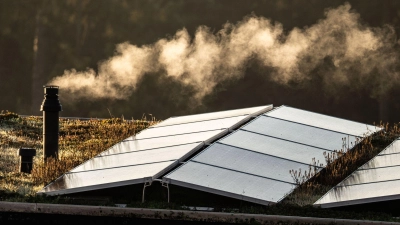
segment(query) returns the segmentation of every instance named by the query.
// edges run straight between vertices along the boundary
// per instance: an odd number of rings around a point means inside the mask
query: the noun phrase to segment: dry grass
[[[59,160],[52,159],[48,160],[45,167],[43,160],[42,135],[42,119],[39,117],[19,117],[17,114],[3,111],[0,114],[0,192],[4,194],[18,194],[24,196],[33,195],[45,185],[71,169],[84,162],[122,140],[158,122],[153,116],[149,119],[145,117],[139,120],[126,120],[119,118],[106,119],[100,120],[96,119],[88,120],[72,120],[60,119]],[[34,159],[34,164],[32,174],[18,173],[19,158],[16,153],[20,147],[35,148],[37,153]]]
[[[399,124],[393,124],[391,127],[388,123],[384,124],[382,123],[378,126],[385,129],[372,135],[359,140],[351,150],[343,148],[343,149],[336,151],[332,154],[324,154],[327,166],[322,170],[318,172],[314,161],[309,167],[309,171],[304,171],[302,174],[301,171],[290,171],[291,175],[298,186],[284,201],[284,203],[294,204],[302,206],[307,205],[311,205],[330,189],[335,186],[354,171],[374,157],[397,138],[400,137],[400,133]]]

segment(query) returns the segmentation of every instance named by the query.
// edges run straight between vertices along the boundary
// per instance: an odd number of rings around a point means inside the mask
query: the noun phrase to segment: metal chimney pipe
[[[58,147],[59,125],[59,112],[62,111],[62,107],[59,101],[58,97],[58,93],[59,87],[57,86],[44,86],[44,99],[41,106],[41,111],[43,111],[43,139],[44,159],[44,163],[50,156],[58,160]]]

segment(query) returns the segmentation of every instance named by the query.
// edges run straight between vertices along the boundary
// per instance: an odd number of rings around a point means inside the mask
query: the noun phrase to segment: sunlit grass
[[[43,160],[42,131],[42,117],[21,117],[14,113],[1,111],[0,116],[0,199],[2,194],[8,196],[18,195],[23,196],[32,196],[44,186],[71,169],[86,161],[115,144],[158,122],[154,117],[148,118],[144,117],[138,120],[126,120],[121,118],[81,120],[74,120],[60,119],[59,155],[58,160],[52,159],[47,160],[45,167]],[[32,174],[18,173],[19,162],[18,149],[22,147],[35,148],[36,152]]]

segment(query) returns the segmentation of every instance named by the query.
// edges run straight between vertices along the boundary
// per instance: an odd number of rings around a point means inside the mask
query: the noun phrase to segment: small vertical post
[[[146,202],[145,201],[145,191],[146,187],[151,186],[152,182],[151,180],[149,181],[145,181],[143,189],[142,198],[142,203]]]
[[[33,166],[33,158],[36,154],[36,149],[30,148],[20,148],[18,152],[18,154],[20,157],[20,161],[19,172],[29,173],[30,174],[32,170]]]
[[[170,203],[170,194],[169,187],[168,183],[162,182],[162,186],[167,188],[167,198],[168,196],[167,200],[168,198],[168,203]]]
[[[58,147],[59,125],[59,112],[62,111],[62,107],[59,101],[58,97],[58,93],[59,87],[57,86],[44,86],[44,99],[41,106],[41,111],[43,111],[43,142],[44,158],[44,162],[46,162],[47,158],[52,157],[57,160],[58,158]]]

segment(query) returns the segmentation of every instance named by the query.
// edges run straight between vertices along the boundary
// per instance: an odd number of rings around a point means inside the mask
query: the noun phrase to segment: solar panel
[[[272,109],[272,105],[267,105],[269,106],[262,106],[240,109],[232,110],[216,112],[199,114],[193,115],[176,117],[172,117],[152,127],[168,126],[172,125],[189,123],[203,121],[212,120],[222,118],[232,117],[244,115],[249,116],[257,116],[268,111]]]
[[[207,143],[214,139],[218,138],[222,136],[228,132],[225,128],[220,130],[216,130],[193,133],[168,136],[157,137],[145,139],[126,140],[117,144],[113,147],[106,151],[98,155],[101,156],[117,154],[126,153],[128,152],[145,150],[161,148],[161,147],[174,146],[192,143],[202,141]]]
[[[366,183],[377,182],[400,179],[400,173],[398,173],[400,167],[398,166],[391,166],[389,167],[384,167],[371,169],[365,170],[367,169],[357,171],[357,173],[353,173],[340,183],[337,185],[340,186],[357,185]]]
[[[375,159],[368,162],[359,168],[360,170],[365,169],[369,169],[386,167],[391,166],[400,166],[400,154],[388,154],[384,155],[378,155]]]
[[[343,206],[355,205],[360,204],[377,202],[393,200],[400,199],[400,195],[399,191],[400,181],[398,180],[392,180],[394,181],[389,181],[348,186],[340,186],[336,187],[330,191],[315,203],[313,204],[321,207],[322,208],[329,208]]]
[[[170,184],[176,185],[208,192],[234,198],[266,205],[270,203],[279,201],[285,194],[287,190],[294,189],[295,185],[262,177],[217,167],[191,161],[190,161],[184,165],[183,169],[179,169],[168,175],[167,179]]]
[[[400,199],[400,173],[397,172],[400,170],[400,159],[399,155],[400,151],[400,141],[398,138],[390,145],[375,157],[358,169],[314,203],[316,205],[326,208],[351,205],[375,202],[390,200]]]
[[[202,141],[197,143],[187,144],[162,148],[139,151],[134,151],[121,154],[100,156],[94,158],[87,163],[82,164],[79,166],[71,170],[70,172],[77,172],[88,171],[92,170],[113,168],[120,167],[128,166],[149,164],[155,162],[160,162],[167,161],[176,160],[180,161],[185,159],[184,155],[191,152],[187,150],[193,149],[196,150],[201,148],[203,145]]]
[[[298,109],[286,106],[282,106],[274,110],[265,113],[265,115],[272,117],[286,120],[290,121],[294,121],[299,123],[317,127],[355,136],[362,137],[366,134],[370,134],[382,129],[380,128],[366,124],[356,122],[334,117],[321,114]]]
[[[109,169],[103,169],[88,171],[84,171],[72,173],[67,173],[49,185],[42,189],[39,193],[45,193],[51,195],[55,195],[73,193],[107,188],[139,183],[143,183],[147,178],[151,178],[158,175],[166,168],[172,165],[175,161],[170,161],[166,162],[162,162],[150,164],[128,166]]]
[[[241,148],[257,152],[260,152],[269,155],[289,160],[305,164],[307,165],[311,163],[313,158],[319,163],[324,164],[325,162],[324,152],[331,152],[327,150],[314,147],[280,139],[249,132],[242,130],[238,130],[238,131],[218,141],[220,143],[221,143]]]
[[[390,154],[395,154],[400,153],[400,139],[398,139],[391,144],[391,145],[386,148],[380,153],[379,152],[378,156]]]
[[[345,149],[349,147],[356,142],[356,137],[349,135],[328,130],[292,122],[265,116],[261,116],[241,129],[273,137],[291,141],[297,143],[304,144],[328,150],[336,150]]]
[[[135,136],[128,138],[84,163],[78,166],[62,176],[39,192],[51,195],[72,193],[120,186],[139,183],[150,182],[172,169],[195,152],[204,146],[225,135],[231,130],[243,124],[255,115],[259,115],[271,109],[272,105],[205,114],[171,118],[141,132]]]
[[[218,165],[218,167],[240,171],[244,173],[251,174],[263,177],[267,177],[276,180],[280,180],[289,183],[293,183],[293,180],[286,168],[300,169],[304,171],[308,169],[308,164],[304,164],[278,158],[263,154],[251,151],[245,151],[242,149],[217,143],[209,149],[191,160],[192,161],[210,165]]]
[[[286,107],[280,107],[258,117],[231,134],[215,142],[186,163],[168,174],[164,178],[164,182],[235,198],[240,199],[245,198],[249,201],[266,205],[279,202],[297,186],[289,171],[292,170],[304,172],[315,168],[309,164],[316,166],[314,171],[319,171],[326,164],[324,153],[331,153],[335,150],[345,150],[355,144],[358,137],[352,134],[365,133],[370,127],[358,123]],[[346,128],[342,128],[336,124],[344,124]],[[328,122],[324,123],[324,118],[328,118]],[[312,117],[316,117],[316,121],[312,121]],[[294,115],[297,110],[299,115]],[[360,127],[364,127],[363,132]]]
[[[215,130],[220,130],[221,128],[230,129],[228,128],[234,129],[239,125],[244,123],[249,116],[243,115],[239,116],[224,118],[216,119],[212,120],[181,124],[172,125],[157,127],[152,127],[141,132],[134,138],[138,139],[153,138],[153,137],[168,136],[189,133],[206,131]]]

